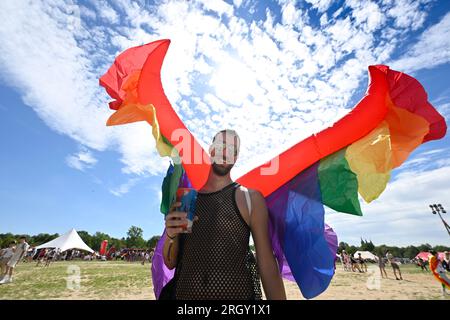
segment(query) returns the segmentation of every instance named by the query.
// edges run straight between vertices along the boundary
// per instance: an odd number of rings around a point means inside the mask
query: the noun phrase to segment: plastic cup
[[[192,188],[182,187],[177,189],[176,197],[176,201],[181,202],[181,206],[177,210],[187,212],[187,217],[188,223],[181,226],[183,230],[183,233],[192,233],[192,227],[194,218],[195,210],[195,202],[197,194],[196,190]]]

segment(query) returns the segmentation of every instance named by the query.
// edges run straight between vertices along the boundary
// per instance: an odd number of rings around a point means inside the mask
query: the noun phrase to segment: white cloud
[[[129,192],[131,188],[135,186],[140,180],[140,178],[131,178],[125,183],[116,188],[112,189],[109,190],[111,194],[116,195],[114,196],[120,197]]]
[[[104,18],[108,22],[112,24],[118,23],[119,19],[119,14],[109,5],[107,1],[103,0],[97,0],[92,2],[92,3],[96,8],[97,12],[98,12],[100,17]]]
[[[324,12],[328,9],[332,2],[332,0],[307,0],[305,1],[311,4],[313,8],[315,8],[320,12]]]
[[[242,0],[233,0],[233,3],[236,8],[239,8],[241,6],[242,2]]]
[[[421,34],[417,42],[405,51],[407,52],[404,56],[397,60],[392,62],[392,67],[395,68],[411,72],[419,69],[432,68],[450,61],[450,37],[444,36],[445,35],[450,34],[450,13],[447,13],[438,23],[430,27]]]
[[[352,9],[352,15],[355,19],[356,25],[363,25],[364,29],[368,32],[373,32],[382,27],[386,19],[383,15],[380,8],[376,3],[369,1],[363,2],[355,0],[351,0],[346,2]]]
[[[73,24],[73,17],[65,13],[67,9],[60,1],[49,2],[44,6],[37,2],[26,4],[19,1],[1,1],[0,17],[4,22],[0,30],[0,38],[2,42],[0,49],[0,64],[2,68],[1,76],[22,92],[24,102],[33,108],[49,127],[72,138],[81,144],[100,151],[110,148],[118,148],[123,152],[124,172],[160,174],[166,170],[161,167],[161,159],[152,152],[154,143],[150,130],[135,126],[111,128],[106,126],[106,120],[112,112],[107,107],[108,98],[98,84],[98,77],[106,69],[100,70],[93,63],[103,62],[100,68],[104,68],[105,59],[113,59],[112,55],[106,52],[100,39],[107,36],[105,30],[92,28],[88,30],[84,24]],[[101,55],[103,60],[98,62],[96,55]]]
[[[384,1],[389,4],[389,8],[387,12],[388,16],[394,18],[394,22],[396,27],[403,28],[411,28],[412,30],[416,30],[420,28],[424,23],[427,12],[421,8],[421,4],[429,2],[428,0],[418,0],[414,1],[406,0],[398,0],[392,1]]]
[[[87,168],[92,168],[97,162],[97,161],[89,150],[82,148],[83,149],[79,152],[75,154],[70,155],[66,157],[66,161],[67,165],[73,168],[78,170],[83,171]]]
[[[145,122],[118,127],[105,127],[105,121],[112,112],[107,106],[108,97],[98,85],[98,79],[113,62],[116,55],[129,47],[164,38],[172,39],[162,70],[162,80],[166,93],[176,112],[203,146],[207,146],[213,134],[224,128],[236,128],[242,139],[242,148],[238,163],[233,171],[235,177],[262,163],[306,137],[330,125],[347,113],[352,106],[348,103],[365,77],[368,65],[389,60],[399,44],[394,40],[421,25],[417,15],[409,14],[400,17],[396,12],[399,5],[414,7],[414,2],[368,2],[366,6],[349,2],[353,12],[345,16],[342,10],[325,13],[331,1],[313,2],[314,9],[308,12],[290,2],[280,1],[281,19],[266,7],[266,21],[247,21],[240,17],[230,4],[221,1],[209,2],[165,1],[152,6],[145,6],[139,1],[124,0],[114,3],[114,8],[102,7],[93,12],[81,6],[80,22],[70,26],[76,21],[58,1],[48,1],[45,6],[36,1],[28,5],[18,1],[0,1],[0,16],[3,22],[0,30],[0,64],[3,76],[22,93],[24,99],[51,128],[72,138],[81,144],[98,151],[117,150],[120,154],[124,173],[142,175],[162,175],[167,167],[167,159],[161,159],[155,150],[150,128]],[[389,41],[378,39],[375,32],[381,28],[389,34]],[[309,16],[314,15],[323,22],[320,28],[311,23]],[[234,3],[235,7],[250,9],[250,1]],[[437,35],[432,26],[427,32]]]
[[[233,15],[233,10],[234,12],[233,6],[221,0],[197,0],[202,4],[205,9],[214,11],[215,12],[220,16],[224,14],[227,16],[229,16]]]

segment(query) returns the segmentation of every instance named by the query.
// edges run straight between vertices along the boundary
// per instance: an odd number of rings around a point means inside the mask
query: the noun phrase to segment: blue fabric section
[[[284,253],[292,273],[304,297],[308,299],[313,298],[323,292],[328,286],[334,274],[334,267],[335,255],[331,251],[324,234],[325,227],[324,220],[324,208],[322,202],[318,177],[318,168],[319,162],[316,163],[292,179],[289,183],[289,194],[285,218]]]

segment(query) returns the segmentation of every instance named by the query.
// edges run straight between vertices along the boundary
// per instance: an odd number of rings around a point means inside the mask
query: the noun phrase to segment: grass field
[[[34,263],[22,263],[18,265],[13,283],[0,286],[0,299],[150,299],[155,299],[152,286],[150,264],[131,263],[119,261],[115,262],[71,261],[73,262],[57,262],[47,267],[36,267]],[[381,299],[385,300],[406,299],[442,299],[440,285],[430,273],[423,272],[417,267],[413,265],[406,265],[402,266],[403,281],[396,281],[391,270],[387,268],[389,279],[380,279],[376,266],[370,266],[368,273],[361,274],[342,271],[342,267],[338,264],[336,274],[326,292],[321,295],[316,299]],[[303,299],[295,283],[285,281],[286,291],[289,299]],[[79,282],[72,280],[75,274],[80,274]],[[450,300],[450,295],[443,299]]]

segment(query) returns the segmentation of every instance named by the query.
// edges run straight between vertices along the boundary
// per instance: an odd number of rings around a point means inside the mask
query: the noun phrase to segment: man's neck
[[[226,186],[232,183],[233,181],[230,176],[230,173],[224,176],[220,176],[216,174],[211,170],[207,181],[201,190],[203,191],[214,192],[220,190]]]

